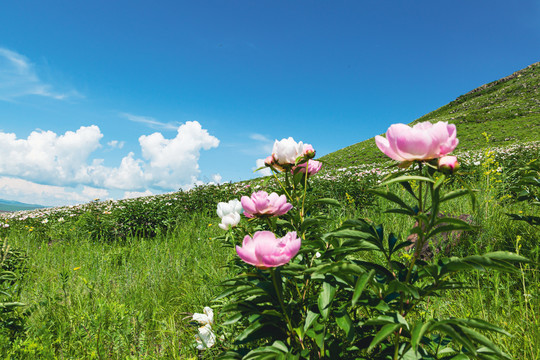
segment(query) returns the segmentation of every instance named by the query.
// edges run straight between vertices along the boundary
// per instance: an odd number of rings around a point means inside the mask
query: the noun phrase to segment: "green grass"
[[[191,221],[179,228],[151,239],[130,238],[122,242],[104,243],[85,238],[54,242],[40,242],[30,236],[9,238],[10,244],[29,253],[29,271],[25,276],[20,300],[27,304],[28,317],[26,335],[17,339],[13,344],[3,343],[3,359],[12,353],[14,358],[26,359],[69,358],[133,359],[146,358],[181,358],[195,353],[193,345],[197,328],[189,324],[190,313],[202,311],[203,306],[209,305],[218,290],[217,286],[227,275],[226,264],[232,255],[232,249],[223,249],[211,238],[216,235],[216,225],[209,226],[215,219],[195,214]]]
[[[115,241],[103,241],[81,233],[65,239],[50,240],[50,236],[40,238],[40,229],[18,228],[7,234],[9,244],[28,253],[27,272],[21,284],[20,300],[28,305],[20,309],[27,313],[25,331],[12,339],[3,336],[1,344],[2,358],[23,359],[167,359],[213,358],[222,350],[223,342],[211,350],[199,353],[193,346],[197,327],[188,323],[192,312],[201,312],[204,306],[213,306],[216,311],[216,333],[221,335],[219,307],[211,301],[219,291],[219,283],[230,275],[225,264],[236,255],[231,248],[221,246],[214,238],[223,233],[217,226],[217,216],[193,212],[190,219],[182,221],[176,226],[153,237],[130,237]],[[479,230],[467,234],[452,255],[468,255],[496,250],[519,251],[537,262],[523,266],[517,274],[475,273],[462,279],[475,285],[474,289],[451,293],[425,308],[433,316],[476,317],[490,321],[508,330],[514,337],[497,336],[494,340],[505,351],[517,359],[535,359],[540,355],[540,320],[539,229],[522,222],[509,221],[506,213],[533,213],[536,208],[525,203],[514,203],[503,200],[505,186],[497,176],[483,174],[488,164],[475,169],[479,177],[471,177],[472,186],[479,189],[476,207],[465,197],[440,209],[454,215],[469,213]],[[391,204],[380,200],[367,207],[362,197],[352,197],[330,215],[329,229],[337,227],[347,218],[362,217],[376,223],[384,223],[386,229],[406,238],[412,224],[401,215],[383,213]]]

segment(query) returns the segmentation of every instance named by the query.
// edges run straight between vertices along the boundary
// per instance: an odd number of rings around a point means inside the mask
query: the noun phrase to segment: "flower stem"
[[[278,286],[274,268],[270,267],[270,272],[273,284],[276,291],[276,295],[277,297],[283,312],[290,331],[291,337],[294,335],[294,332],[291,321],[286,310],[285,306],[280,289]]]

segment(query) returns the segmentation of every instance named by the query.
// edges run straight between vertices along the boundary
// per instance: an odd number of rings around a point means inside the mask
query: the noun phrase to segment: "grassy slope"
[[[540,61],[509,76],[482,86],[460,97],[448,104],[416,120],[410,124],[422,121],[445,121],[456,124],[460,141],[459,150],[475,150],[485,145],[484,131],[490,136],[490,142],[495,146],[502,146],[522,142],[540,140]],[[321,158],[328,167],[344,167],[376,162],[387,159],[377,148],[372,138],[329,154]]]

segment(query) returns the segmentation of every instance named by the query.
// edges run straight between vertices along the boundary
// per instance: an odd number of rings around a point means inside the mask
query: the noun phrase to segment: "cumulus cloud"
[[[133,152],[128,153],[116,167],[106,166],[103,159],[92,158],[93,153],[101,147],[100,142],[103,136],[98,126],[83,126],[74,132],[69,130],[61,136],[51,131],[34,131],[25,139],[19,139],[15,134],[0,132],[0,174],[46,185],[63,186],[86,186],[82,193],[85,198],[107,198],[109,189],[143,192],[147,189],[176,190],[198,184],[200,172],[198,164],[201,150],[207,150],[219,146],[219,139],[209,134],[197,121],[184,123],[178,127],[176,137],[168,139],[158,132],[140,137],[139,141],[143,159],[137,158]],[[118,143],[109,143],[109,146],[118,146]]]
[[[58,100],[62,100],[74,95],[81,96],[75,91],[71,91],[66,93],[62,93],[54,90],[52,85],[46,83],[40,79],[34,66],[27,57],[16,52],[5,48],[0,48],[0,100],[11,101],[18,97],[30,95],[34,95],[52,98]]]
[[[195,121],[190,121],[178,127],[176,138],[170,139],[165,139],[161,133],[154,133],[147,136],[143,135],[138,139],[141,147],[143,158],[148,161],[146,168],[146,175],[150,175],[148,181],[150,181],[159,188],[166,189],[185,187],[193,183],[193,179],[198,177],[200,172],[198,162],[201,150],[207,150],[219,146],[219,140],[215,137],[209,134],[207,130],[203,129],[199,123]]]
[[[0,191],[3,197],[14,199],[21,202],[33,204],[62,205],[68,203],[83,203],[92,200],[94,197],[88,195],[75,190],[57,186],[38,184],[27,180],[7,177],[0,177]]]
[[[51,131],[34,131],[25,139],[18,139],[14,133],[8,133],[0,132],[0,153],[4,155],[0,157],[0,174],[18,177],[33,181],[55,185],[73,185],[79,183],[91,183],[86,167],[86,161],[91,153],[100,147],[100,140],[103,136],[97,126],[93,125],[88,127],[83,126],[76,131],[68,131],[63,135],[59,136]]]
[[[154,118],[150,117],[135,115],[127,113],[120,113],[120,115],[130,121],[145,124],[155,129],[175,130],[178,128],[178,124],[169,123],[165,123],[158,121]]]
[[[105,189],[93,188],[94,187],[84,186],[82,192],[81,192],[86,198],[95,200],[96,199],[106,199],[109,195],[109,191]]]
[[[217,174],[213,174],[212,177],[212,182],[216,184],[220,184],[222,180],[222,176],[218,173]]]

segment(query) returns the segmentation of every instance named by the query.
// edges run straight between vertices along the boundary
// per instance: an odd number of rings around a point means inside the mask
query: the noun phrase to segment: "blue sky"
[[[0,198],[49,205],[75,204],[97,198],[106,199],[165,192],[213,181],[238,181],[259,175],[253,173],[257,160],[268,156],[274,140],[287,137],[313,144],[318,157],[384,132],[391,123],[410,122],[482,84],[501,78],[540,60],[540,1],[531,1],[224,1],[28,1],[20,0],[0,4]]]

